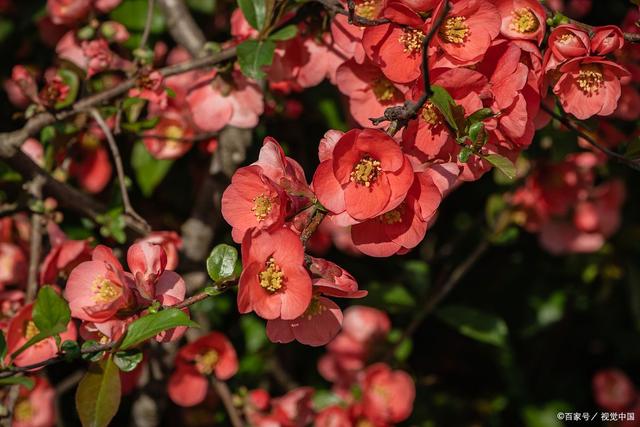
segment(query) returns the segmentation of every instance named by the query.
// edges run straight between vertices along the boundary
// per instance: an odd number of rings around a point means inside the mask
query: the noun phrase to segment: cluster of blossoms
[[[587,152],[568,156],[559,163],[543,163],[536,165],[532,174],[528,176],[522,187],[518,188],[509,198],[514,210],[513,220],[524,227],[527,231],[539,234],[540,244],[552,254],[581,253],[595,252],[602,247],[608,237],[614,234],[620,226],[621,219],[620,210],[625,198],[625,188],[622,180],[612,179],[602,182],[597,181],[596,167],[602,164],[600,159],[594,154]]]

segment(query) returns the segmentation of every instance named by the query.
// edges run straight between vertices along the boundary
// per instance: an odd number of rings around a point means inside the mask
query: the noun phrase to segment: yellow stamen
[[[274,293],[282,288],[284,279],[285,279],[284,272],[282,272],[281,267],[276,263],[273,257],[267,261],[266,265],[266,269],[259,273],[260,286],[272,293]]]
[[[576,36],[570,33],[566,33],[559,37],[558,42],[564,44],[568,44],[574,40]]]
[[[256,217],[259,222],[263,221],[268,216],[272,209],[272,203],[270,198],[263,194],[261,194],[252,199],[254,204],[251,209],[254,213]]]
[[[27,399],[22,399],[16,403],[14,411],[14,420],[18,422],[28,422],[32,420],[34,414],[33,407],[32,403]]]
[[[528,33],[535,32],[539,28],[540,24],[537,17],[530,9],[526,8],[520,8],[512,11],[512,20],[510,25],[510,29],[517,32],[522,33]]]
[[[388,80],[383,77],[374,81],[372,85],[372,90],[376,98],[379,102],[383,104],[392,102],[399,98],[400,93],[396,87]]]
[[[210,375],[214,370],[216,365],[219,360],[219,354],[214,350],[210,350],[202,354],[195,355],[195,364],[196,368],[201,374],[206,375]]]
[[[379,216],[379,221],[389,225],[403,222],[402,221],[402,216],[404,209],[402,205],[397,208],[383,214]]]
[[[601,67],[597,64],[589,64],[581,66],[579,74],[577,78],[577,83],[579,87],[585,95],[590,96],[598,93],[600,89],[604,84],[604,79]]]
[[[110,302],[121,296],[122,292],[122,289],[114,283],[103,277],[97,277],[92,284],[92,289],[94,293],[94,301],[100,303]]]
[[[466,40],[470,32],[468,25],[466,23],[466,18],[462,16],[454,16],[446,19],[439,32],[441,38],[448,43],[461,44]]]
[[[403,52],[408,53],[412,55],[416,53],[421,51],[422,47],[422,41],[425,35],[421,30],[410,28],[403,28],[403,32],[398,41],[404,45]]]
[[[29,340],[38,334],[40,331],[32,320],[29,320],[26,325],[24,329],[24,339]]]
[[[356,15],[370,20],[375,19],[377,14],[377,5],[375,0],[365,0],[355,5],[355,9],[354,10]]]
[[[424,106],[421,113],[422,117],[426,122],[432,126],[438,125],[442,123],[442,118],[440,113],[436,106],[432,102],[427,102]]]
[[[367,155],[366,155],[355,165],[350,177],[351,182],[369,187],[373,181],[374,183],[381,170],[380,161],[374,159]]]
[[[322,313],[327,310],[327,307],[320,303],[319,299],[317,297],[313,297],[308,307],[303,315],[307,320],[311,320],[314,317]]]

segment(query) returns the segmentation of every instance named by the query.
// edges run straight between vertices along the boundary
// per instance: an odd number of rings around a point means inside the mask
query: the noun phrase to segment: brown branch
[[[351,0],[348,1],[348,10],[345,10],[339,3],[334,0],[312,0],[323,5],[325,9],[326,9],[334,14],[338,14],[346,16],[349,18],[349,23],[360,26],[376,26],[392,22],[387,18],[369,19],[355,14],[355,3]]]
[[[145,48],[150,34],[151,28],[153,21],[154,10],[154,6],[155,0],[147,0],[147,11],[145,24],[143,32],[140,40],[139,47],[141,49]]]
[[[401,345],[403,341],[412,336],[427,316],[431,314],[437,306],[455,287],[490,247],[489,241],[484,237],[482,240],[468,256],[451,273],[446,281],[441,286],[437,286],[435,290],[426,298],[420,309],[416,311],[410,323],[404,330],[400,338],[395,345],[391,346],[383,359],[388,360],[392,358],[397,348]]]
[[[136,135],[141,138],[148,138],[162,140],[168,140],[184,142],[196,142],[205,141],[218,136],[220,132],[206,132],[198,134],[191,137],[175,137],[164,135],[158,134],[154,134],[140,133]]]
[[[27,286],[25,300],[28,303],[34,300],[38,287],[38,268],[40,264],[40,260],[42,245],[42,227],[43,218],[41,214],[37,212],[33,212],[31,216],[30,247]],[[30,182],[25,185],[32,198],[33,202],[41,203],[43,198],[42,190],[46,179],[41,175],[36,175]]]
[[[232,427],[243,427],[244,424],[238,411],[233,402],[233,397],[226,383],[212,376],[211,378],[211,382],[218,395],[221,399],[229,417]]]
[[[189,12],[183,0],[159,0],[159,4],[167,20],[167,24],[169,32],[174,40],[188,51],[194,58],[202,55],[203,49],[206,39],[204,35]]]
[[[640,171],[640,163],[615,152],[600,144],[591,136],[580,129],[574,122],[564,115],[556,113],[553,109],[542,103],[540,108],[553,118],[580,136],[592,146],[618,162],[627,166],[636,171]]]
[[[308,221],[301,233],[300,238],[304,247],[306,245],[308,241],[321,223],[324,219],[327,213],[324,211],[315,208],[310,216]]]
[[[373,124],[377,125],[385,121],[390,122],[387,132],[392,136],[403,127],[407,125],[408,121],[414,118],[420,110],[433,94],[431,86],[429,71],[429,65],[428,48],[431,41],[438,31],[450,9],[450,4],[447,0],[438,16],[435,17],[432,25],[428,32],[422,39],[422,57],[421,68],[424,88],[424,92],[417,101],[406,100],[404,105],[386,108],[382,117],[374,118],[370,119]]]
[[[119,150],[114,137],[109,127],[97,109],[91,108],[90,112],[107,139],[115,164],[124,208],[124,214],[134,219],[145,229],[147,233],[151,231],[151,228],[148,224],[135,210],[131,204],[126,186],[125,174]]]

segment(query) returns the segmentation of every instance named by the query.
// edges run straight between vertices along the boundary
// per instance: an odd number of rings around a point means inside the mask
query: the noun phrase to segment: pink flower
[[[60,24],[71,25],[82,20],[87,16],[91,9],[91,0],[47,0],[47,9],[52,21],[56,24]]]
[[[27,260],[22,250],[17,245],[10,243],[0,242],[0,288],[3,288],[8,285],[23,285],[27,276]]]
[[[279,425],[288,427],[303,426],[309,424],[313,419],[312,397],[314,393],[314,389],[310,387],[300,387],[290,391],[282,397],[271,400],[272,406],[272,412]]]
[[[347,410],[339,406],[330,406],[321,410],[317,415],[315,421],[315,427],[352,427],[352,423]]]
[[[617,369],[606,369],[597,372],[593,377],[592,384],[594,398],[599,407],[608,411],[626,411],[634,402],[638,396],[634,385],[625,373]]]
[[[7,328],[10,321],[24,305],[25,296],[23,291],[19,290],[11,290],[0,292],[0,330],[6,334]]]
[[[234,241],[241,242],[248,230],[256,229],[272,230],[283,226],[287,206],[286,197],[281,189],[269,178],[263,172],[261,167],[257,165],[252,165],[240,169],[233,175],[231,185],[224,191],[222,199],[222,214],[227,222],[233,227],[232,234]]]
[[[359,130],[355,129],[345,133],[336,143],[328,139],[322,140],[326,143],[320,146],[320,157],[321,163],[316,170],[313,180],[313,187],[320,202],[334,215],[346,214],[348,221],[360,221],[370,219],[396,208],[402,201],[413,182],[414,176],[410,161],[403,153],[399,145],[383,131],[371,129]]]
[[[176,159],[181,157],[189,151],[193,145],[193,141],[194,131],[184,114],[179,109],[170,107],[159,115],[159,121],[156,126],[152,129],[145,131],[143,139],[145,146],[151,155],[157,159]]]
[[[26,108],[31,103],[36,101],[38,97],[37,92],[37,84],[33,72],[21,65],[13,66],[11,78],[4,82],[4,88],[12,104],[19,108]]]
[[[223,381],[232,377],[238,371],[238,362],[235,350],[230,342],[222,333],[212,332],[186,345],[179,350],[175,363],[176,368],[169,380],[168,389],[169,396],[174,403],[186,407],[197,405],[205,399],[208,389],[208,381],[207,376],[213,375],[218,379]]]
[[[360,64],[351,59],[340,66],[337,71],[337,84],[340,91],[349,97],[349,111],[359,125],[366,127],[371,127],[370,118],[380,117],[384,114],[384,110],[389,107],[402,104],[405,98],[403,92],[407,88],[395,84],[386,78],[380,69],[367,60]]]
[[[144,72],[138,77],[137,86],[129,90],[128,96],[147,100],[149,103],[154,104],[153,108],[163,110],[167,107],[168,101],[168,97],[163,78],[159,71],[154,70],[149,72]]]
[[[67,277],[71,271],[79,264],[91,260],[91,248],[88,240],[70,240],[65,238],[56,242],[52,242],[52,248],[43,261],[40,272],[40,284],[55,284],[59,276]]]
[[[598,55],[605,55],[613,53],[623,48],[625,40],[624,35],[620,27],[612,25],[597,27],[594,30],[594,34],[591,41],[591,48],[594,53]]]
[[[616,110],[618,101],[621,95],[621,83],[626,82],[630,76],[628,71],[616,63],[596,57],[581,57],[570,60],[558,69],[562,74],[552,90],[558,96],[565,111],[572,114],[578,119],[585,120],[595,115],[606,116],[611,114]]]
[[[546,29],[546,13],[544,9],[537,0],[497,0],[496,6],[501,16],[502,23],[501,30],[502,35],[511,39],[534,40],[539,45],[544,37]]]
[[[399,370],[393,371],[385,364],[379,363],[368,367],[365,371],[361,386],[363,391],[362,402],[362,412],[368,418],[380,423],[398,423],[408,418],[412,411],[415,394],[415,386],[411,377],[406,372]]]
[[[33,304],[28,304],[21,309],[9,323],[7,334],[7,355],[4,363],[8,363],[10,359],[10,355],[18,350],[30,339],[37,335],[39,331],[32,319],[32,314]],[[26,366],[38,363],[53,357],[58,353],[58,348],[54,337],[49,337],[29,347],[12,360],[16,366]],[[70,340],[75,341],[77,336],[77,331],[73,321],[69,321],[66,330],[60,334],[61,341]]]
[[[14,409],[12,426],[17,427],[53,427],[55,424],[55,412],[54,405],[55,391],[44,377],[38,376],[33,376],[32,378],[35,382],[33,390],[29,390],[23,386],[21,386]]]
[[[248,80],[238,71],[232,71],[230,78],[225,78],[214,70],[203,75],[193,86],[187,97],[187,102],[191,112],[193,121],[197,127],[204,131],[217,131],[228,125],[244,128],[252,128],[257,125],[259,117],[263,112],[263,98],[260,89],[255,83]]]
[[[291,320],[297,318],[305,312],[311,301],[312,292],[309,274],[304,267],[304,251],[298,235],[288,229],[283,228],[273,231],[256,231],[252,233],[247,233],[242,244],[242,257],[243,271],[240,278],[238,292],[238,308],[241,313],[254,311],[261,317],[268,319],[281,318],[285,320]]]
[[[131,293],[127,284],[128,280],[121,266],[109,248],[99,245],[93,250],[92,261],[87,261],[80,264],[71,271],[65,288],[64,295],[67,300],[73,317],[88,321],[101,322],[109,319],[119,311],[129,306],[131,302]]]
[[[182,239],[175,231],[154,231],[145,237],[137,240],[138,243],[145,242],[160,245],[164,251],[167,259],[165,268],[168,270],[174,270],[177,268],[179,261],[179,251],[182,246]]]

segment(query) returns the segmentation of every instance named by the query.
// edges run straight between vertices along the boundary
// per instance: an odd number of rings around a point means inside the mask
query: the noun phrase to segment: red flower
[[[27,260],[23,252],[20,247],[11,243],[0,242],[0,289],[7,285],[23,285],[27,277]]]
[[[412,411],[415,394],[415,386],[411,377],[403,371],[393,371],[385,364],[379,363],[368,367],[365,371],[362,386],[363,393],[362,400],[362,412],[368,418],[380,423],[398,423],[408,418]]]
[[[592,386],[595,400],[600,408],[610,411],[624,411],[630,408],[638,396],[634,385],[625,373],[617,369],[605,369],[597,372],[593,377]]]
[[[226,380],[232,377],[238,371],[238,362],[235,350],[230,342],[222,333],[212,332],[205,336],[201,337],[181,348],[176,358],[175,364],[176,368],[169,380],[168,389],[169,396],[175,404],[186,407],[197,405],[205,399],[208,389],[208,381],[207,376],[212,375],[221,380]]]
[[[32,314],[33,304],[27,304],[10,320],[7,332],[7,354],[5,364],[10,360],[10,355],[18,350],[32,338],[37,335],[39,331],[32,319]],[[54,337],[49,337],[29,347],[12,360],[16,366],[25,366],[35,364],[54,357],[58,354],[58,348]],[[66,330],[60,334],[61,341],[70,340],[75,341],[77,336],[77,331],[73,321],[69,321]]]
[[[45,378],[40,376],[32,376],[35,383],[33,389],[29,391],[25,386],[20,386],[19,395],[14,407],[12,427],[51,427],[55,425],[55,411],[54,406],[55,392],[53,388]]]
[[[154,231],[145,237],[136,241],[137,242],[147,242],[159,245],[164,249],[167,258],[166,267],[167,270],[174,270],[178,267],[179,257],[178,251],[182,246],[182,239],[175,231]]]
[[[122,267],[109,248],[100,245],[93,250],[92,261],[83,262],[71,271],[65,288],[64,295],[67,300],[73,317],[84,320],[98,322],[106,321],[113,316],[121,309],[127,307],[130,303],[131,294],[127,284],[127,279]]]
[[[256,165],[252,165],[237,170],[232,178],[231,185],[224,191],[222,199],[222,214],[226,221],[233,227],[232,234],[234,241],[241,242],[249,229],[276,229],[283,225],[287,207],[286,196],[278,186],[264,174],[262,168]]]
[[[613,62],[596,57],[581,57],[570,60],[559,68],[561,76],[553,88],[554,93],[558,96],[565,111],[572,114],[578,119],[585,120],[595,115],[606,116],[612,114],[616,109],[621,93],[621,83],[627,81],[630,77],[630,73],[623,67]]]
[[[313,179],[313,187],[319,200],[332,214],[339,215],[345,213],[357,222],[370,219],[397,207],[403,200],[414,179],[414,174],[409,160],[395,141],[381,130],[366,129],[362,130],[355,129],[346,133],[332,146],[320,146],[320,162]],[[325,144],[333,144],[329,139],[325,139]]]
[[[66,277],[74,267],[82,262],[90,260],[92,249],[89,244],[89,240],[69,240],[55,223],[51,222],[47,225],[52,248],[43,261],[40,272],[40,284],[54,284],[60,275]]]
[[[312,293],[310,276],[304,267],[304,250],[299,238],[293,231],[284,228],[269,232],[259,231],[247,233],[242,243],[242,263],[244,268],[239,281],[238,298],[238,308],[241,313],[254,311],[261,317],[268,319],[281,318],[285,320],[292,320],[303,314],[311,302]]]
[[[56,24],[60,24],[71,25],[85,18],[91,10],[91,0],[47,0],[47,9],[52,21]]]
[[[405,199],[399,206],[373,219],[352,226],[351,231],[353,241],[357,248],[366,255],[378,257],[385,257],[414,248],[423,240],[430,220],[433,218],[442,199],[443,195],[431,176],[436,171],[432,170],[424,173],[416,173],[416,178]]]
[[[606,55],[614,52],[620,49],[624,46],[624,34],[618,26],[608,25],[609,26],[596,27],[594,30],[594,34],[591,41],[591,48],[594,53],[598,55]]]
[[[501,30],[502,35],[510,39],[533,40],[540,44],[544,37],[546,29],[546,13],[544,9],[537,0],[496,0],[496,6],[501,16],[502,23]]]
[[[193,129],[183,113],[175,108],[170,108],[159,114],[159,120],[156,126],[152,129],[145,131],[143,141],[147,149],[152,156],[157,159],[175,159],[181,157],[193,146],[193,141],[189,139],[194,135]]]

